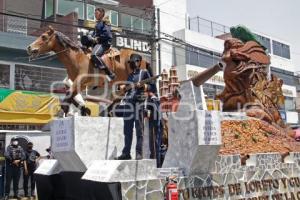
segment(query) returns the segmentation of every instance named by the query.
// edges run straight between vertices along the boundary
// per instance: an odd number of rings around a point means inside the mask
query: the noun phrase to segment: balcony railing
[[[189,18],[188,22],[189,27],[188,25],[189,30],[195,31],[200,33],[209,35],[213,37],[214,37],[225,34],[230,32],[230,27],[214,22],[200,17],[199,16],[195,16],[197,17]]]
[[[27,23],[27,19],[23,18],[21,18],[10,16],[6,16],[6,31],[9,32],[17,33],[25,35],[27,35],[27,27],[28,27]]]

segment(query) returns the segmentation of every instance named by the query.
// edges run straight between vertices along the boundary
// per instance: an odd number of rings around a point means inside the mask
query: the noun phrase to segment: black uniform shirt
[[[127,81],[129,82],[136,83],[146,79],[150,78],[150,74],[145,70],[137,69],[129,75]],[[134,89],[129,91],[127,95],[128,96],[132,98],[134,98],[138,96],[143,95],[144,88],[136,88]],[[150,87],[151,88],[155,86],[153,86],[154,84],[152,83],[147,83]]]
[[[7,148],[7,149],[4,155],[6,159],[9,163],[11,163],[16,160],[19,160],[24,161],[26,158],[25,153],[22,147],[20,146],[9,145]]]
[[[36,166],[36,159],[41,156],[40,155],[36,150],[31,150],[30,152],[28,149],[25,153],[26,155],[26,159],[28,167],[33,168],[37,167]]]

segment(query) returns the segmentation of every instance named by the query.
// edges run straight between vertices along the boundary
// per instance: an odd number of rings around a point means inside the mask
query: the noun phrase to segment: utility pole
[[[161,46],[159,42],[158,41],[158,46],[157,50],[158,54],[158,73],[161,74]],[[159,38],[161,37],[160,32],[160,10],[161,9],[157,8],[157,37]]]
[[[57,0],[53,0],[53,21],[56,22],[57,20],[58,5],[58,4]]]
[[[84,20],[87,20],[87,4],[86,0],[83,0],[84,8]]]
[[[151,37],[150,41],[151,51],[151,67],[153,71],[153,75],[155,75],[159,74],[159,72],[157,68],[157,51],[156,29],[156,23],[157,25],[156,18],[156,10],[154,6],[152,7],[151,16],[152,14],[151,23]]]

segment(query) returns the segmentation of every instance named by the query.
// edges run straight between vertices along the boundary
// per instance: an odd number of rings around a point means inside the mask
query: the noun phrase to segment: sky
[[[246,26],[252,30],[286,42],[291,45],[291,58],[296,67],[296,71],[300,71],[300,0],[187,0],[188,2],[187,8],[189,17],[193,17],[198,16],[224,25],[229,26],[233,26],[241,24]]]

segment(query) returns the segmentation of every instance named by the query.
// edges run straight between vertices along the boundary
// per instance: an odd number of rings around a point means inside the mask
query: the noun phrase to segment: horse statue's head
[[[27,53],[33,58],[38,56],[38,55],[47,53],[54,50],[54,48],[56,44],[55,39],[56,41],[55,33],[54,29],[50,26],[49,26],[47,31],[45,32],[32,43],[27,47]]]

